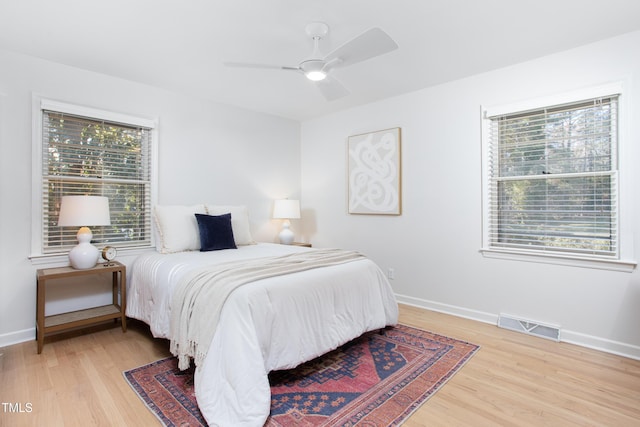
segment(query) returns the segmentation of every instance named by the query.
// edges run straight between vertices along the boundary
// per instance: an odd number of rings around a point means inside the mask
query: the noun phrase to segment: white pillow
[[[206,207],[202,204],[189,206],[176,205],[156,206],[154,210],[154,214],[156,226],[159,236],[159,241],[156,245],[157,250],[162,253],[171,253],[184,251],[199,250],[201,246],[200,241],[199,230],[195,214],[206,214]]]
[[[211,205],[207,204],[206,207],[208,215],[220,215],[228,213],[231,213],[231,223],[236,245],[246,245],[255,244],[255,242],[252,238],[250,230],[248,211],[246,206],[241,205],[237,206],[219,205]]]

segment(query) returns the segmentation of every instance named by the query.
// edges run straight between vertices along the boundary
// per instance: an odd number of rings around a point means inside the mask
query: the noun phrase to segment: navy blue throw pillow
[[[231,222],[231,213],[216,216],[200,214],[195,214],[198,223],[201,246],[200,251],[210,251],[226,249],[237,249],[234,238]]]

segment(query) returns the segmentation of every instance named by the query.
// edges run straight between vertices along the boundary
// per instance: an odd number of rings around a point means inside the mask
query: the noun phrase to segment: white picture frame
[[[401,130],[399,127],[351,136],[348,139],[348,214],[391,215],[401,215],[402,211],[401,194]]]

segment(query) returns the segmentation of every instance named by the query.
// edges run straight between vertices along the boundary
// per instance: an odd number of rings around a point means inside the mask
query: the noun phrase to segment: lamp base
[[[294,234],[290,229],[290,223],[287,219],[283,224],[283,228],[279,234],[279,239],[281,244],[284,244],[289,245],[293,243],[294,239]]]
[[[93,237],[92,233],[88,227],[81,227],[77,234],[77,237],[79,244],[72,249],[69,253],[69,258],[72,269],[89,269],[95,267],[99,258],[100,254],[99,250],[94,246],[89,243]]]

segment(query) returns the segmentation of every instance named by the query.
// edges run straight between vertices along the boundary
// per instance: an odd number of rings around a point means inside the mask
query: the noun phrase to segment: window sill
[[[521,253],[482,248],[480,251],[484,257],[498,259],[502,259],[519,261],[551,264],[585,268],[598,269],[632,273],[637,265],[637,261],[625,260],[589,259],[548,254],[530,253],[523,252]]]
[[[31,255],[29,258],[32,265],[40,267],[61,267],[69,265],[68,253],[57,254],[43,254]],[[118,248],[118,258],[134,257],[150,251],[155,251],[155,247],[136,247],[134,248]],[[99,259],[99,263],[103,260]]]

